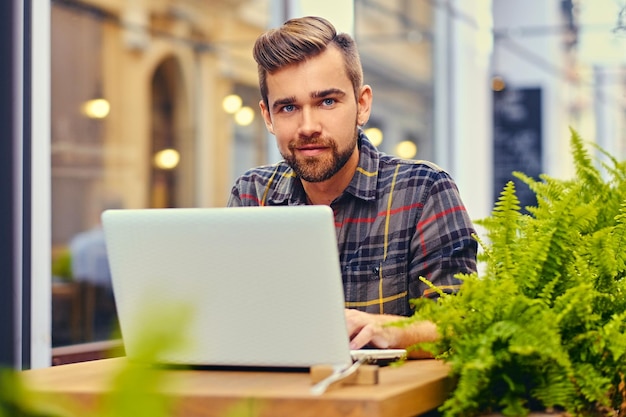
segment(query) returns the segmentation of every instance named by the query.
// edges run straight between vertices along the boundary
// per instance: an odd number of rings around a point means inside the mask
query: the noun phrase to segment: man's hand
[[[351,339],[350,346],[351,349],[359,349],[367,345],[377,348],[387,349],[388,348],[407,348],[421,342],[426,342],[435,341],[438,337],[437,329],[434,323],[425,321],[413,323],[405,326],[399,326],[387,325],[390,323],[397,322],[405,318],[401,316],[378,314],[372,314],[352,309],[345,310],[347,328]],[[431,357],[431,355],[422,351],[414,351],[409,353],[411,357],[420,358]]]

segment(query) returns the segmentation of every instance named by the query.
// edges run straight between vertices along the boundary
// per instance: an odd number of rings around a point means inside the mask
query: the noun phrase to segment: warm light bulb
[[[371,127],[364,130],[364,132],[370,141],[374,146],[378,146],[382,143],[383,139],[383,134],[381,130],[379,128],[375,127]]]
[[[90,118],[101,119],[106,118],[110,111],[110,104],[106,99],[100,98],[86,101],[82,106],[82,111],[86,116]]]
[[[170,170],[176,167],[180,161],[180,157],[179,152],[174,149],[164,149],[154,154],[154,163],[157,168],[163,169]]]
[[[241,97],[235,94],[230,94],[223,99],[222,104],[223,110],[230,114],[233,114],[240,110],[242,105],[242,101]]]
[[[238,125],[242,126],[246,126],[252,123],[254,119],[254,113],[253,109],[247,106],[245,106],[238,110],[235,114],[235,121]]]
[[[411,159],[415,157],[417,153],[417,146],[414,142],[407,140],[404,141],[400,142],[396,145],[395,151],[396,149],[396,154],[401,158],[406,159]]]
[[[506,87],[506,83],[504,80],[501,76],[494,76],[491,81],[492,81],[492,87],[493,91],[498,92],[503,91]]]

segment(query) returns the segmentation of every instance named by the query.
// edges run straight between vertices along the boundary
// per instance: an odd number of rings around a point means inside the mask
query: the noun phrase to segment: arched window
[[[151,124],[150,147],[151,157],[149,197],[149,203],[152,208],[160,208],[189,206],[192,202],[184,190],[192,190],[193,176],[184,173],[193,173],[193,145],[190,141],[191,137],[186,121],[187,117],[184,88],[179,65],[175,58],[171,57],[161,62],[157,67],[151,81]]]

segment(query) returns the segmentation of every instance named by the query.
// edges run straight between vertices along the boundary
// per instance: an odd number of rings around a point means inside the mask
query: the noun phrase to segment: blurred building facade
[[[112,200],[126,208],[197,207],[224,206],[234,179],[249,167],[274,162],[279,156],[260,116],[256,66],[250,53],[258,34],[303,11],[297,7],[303,0],[51,0],[51,242],[53,262],[64,254],[72,237],[97,225],[102,208]],[[351,29],[361,52],[366,82],[374,87],[374,107],[367,129],[382,151],[409,158],[431,160],[450,172],[456,180],[473,219],[488,215],[500,188],[513,170],[568,176],[568,126],[579,128],[593,140],[598,132],[610,133],[612,149],[623,150],[623,105],[608,111],[597,108],[598,90],[581,87],[581,80],[589,74],[605,74],[598,68],[581,62],[578,44],[580,0],[343,0],[354,14]],[[75,331],[66,331],[79,310],[71,310],[73,301],[64,286],[56,300],[53,289],[53,346],[89,341]],[[620,73],[610,72],[612,80],[620,79]],[[61,288],[66,282],[52,282]]]
[[[103,200],[115,195],[128,208],[210,206],[224,205],[234,178],[249,167],[272,161],[273,139],[268,137],[258,111],[259,98],[256,69],[251,53],[254,39],[270,25],[274,1],[217,0],[209,2],[189,0],[132,1],[96,0],[52,0],[52,140],[53,244],[63,245],[73,234],[96,223]],[[370,125],[384,132],[385,140],[380,147],[393,152],[398,142],[406,141],[416,149],[409,157],[433,158],[432,6],[428,2],[384,1],[365,0],[355,2],[355,32],[362,52],[367,82],[374,85],[376,97]],[[223,100],[234,95],[240,100],[234,109],[224,109]]]
[[[67,253],[67,245],[74,235],[97,225],[102,208],[112,199],[125,208],[202,207],[225,206],[234,178],[252,166],[274,162],[279,157],[257,109],[259,99],[257,69],[250,52],[258,34],[296,13],[295,2],[264,0],[214,0],[210,2],[191,0],[52,0],[51,5],[51,233],[53,262]],[[403,1],[359,0],[345,3],[354,17],[352,30],[361,50],[366,82],[374,85],[375,97],[373,113],[367,126],[382,150],[409,158],[434,159],[433,114],[433,42],[432,5],[426,1]],[[53,299],[53,346],[90,340],[69,328],[75,314],[82,314],[81,320],[92,320],[89,309],[67,311],[77,302],[68,294],[66,282],[56,282],[58,297]]]

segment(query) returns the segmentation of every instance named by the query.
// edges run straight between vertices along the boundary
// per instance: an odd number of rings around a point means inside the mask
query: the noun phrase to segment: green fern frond
[[[537,205],[525,208],[528,214],[521,214],[515,187],[511,181],[504,188],[489,218],[475,222],[484,227],[487,239],[476,238],[484,250],[478,259],[484,263],[481,272],[465,277],[457,295],[443,297],[428,307],[417,304],[416,318],[433,320],[438,326],[440,338],[429,347],[451,366],[451,374],[459,383],[441,410],[446,417],[470,415],[491,411],[513,416],[551,407],[562,409],[572,417],[606,415],[606,410],[619,408],[626,399],[626,389],[617,389],[626,374],[626,241],[626,164],[609,157],[609,164],[600,165],[611,175],[606,182],[586,150],[580,137],[572,130],[571,144],[576,176],[564,181],[542,174],[538,180],[521,173],[513,174],[537,196]]]
[[[575,380],[579,391],[582,396],[587,402],[592,404],[597,403],[604,405],[608,405],[608,399],[606,395],[610,388],[611,384],[611,380],[605,376],[591,363],[581,363],[575,370]]]
[[[520,237],[515,246],[517,265],[517,276],[514,278],[526,296],[544,298],[539,296],[543,292],[543,288],[553,279],[546,275],[544,268],[548,261],[549,253],[546,249],[553,241],[555,230],[553,226],[545,222],[538,223],[537,218],[520,229]]]
[[[567,188],[567,184],[562,181],[557,180],[541,173],[540,177],[541,181],[536,181],[534,178],[530,177],[523,173],[519,172],[514,172],[513,175],[528,186],[535,194],[539,206],[543,206],[547,203],[560,198],[560,197]]]
[[[581,325],[592,320],[593,314],[593,302],[595,297],[595,293],[591,280],[580,285],[570,288],[556,299],[554,305],[554,310],[558,312],[555,317],[562,332],[571,329],[579,330]]]
[[[542,404],[549,408],[558,407],[566,409],[574,409],[576,402],[577,391],[570,375],[552,368],[548,368],[545,373],[537,375],[536,386],[532,388],[530,392],[533,398],[535,398]]]
[[[615,217],[615,226],[612,231],[612,237],[615,246],[614,250],[616,258],[616,264],[617,274],[623,277],[626,272],[626,202],[622,202],[619,212]]]
[[[440,298],[445,296],[447,295],[443,290],[436,286],[430,281],[427,279],[423,277],[419,277],[420,280],[427,285],[430,289],[434,291],[438,294]]]
[[[597,151],[610,161],[611,165],[605,162],[601,162],[602,167],[612,178],[610,182],[616,184],[623,183],[626,179],[626,161],[620,161],[607,151],[601,147],[596,143],[591,142],[590,145]]]
[[[505,186],[493,210],[491,218],[477,221],[477,224],[484,226],[488,233],[487,235],[491,243],[491,256],[498,256],[493,260],[492,264],[497,266],[500,273],[507,274],[512,273],[514,268],[513,259],[511,255],[511,245],[516,241],[518,224],[521,216],[519,212],[520,208],[520,203],[515,191],[515,184],[510,180]],[[497,230],[499,233],[492,233],[491,230]]]
[[[594,165],[592,159],[584,145],[584,141],[574,129],[570,128],[571,135],[570,146],[573,158],[574,166],[577,178],[581,184],[585,184],[591,190],[597,190],[604,187],[604,182],[600,173]]]
[[[615,236],[612,228],[604,228],[590,234],[585,243],[587,255],[586,256],[588,262],[597,268],[598,272],[598,279],[597,286],[605,289],[607,285],[606,280],[612,281],[617,276],[618,264],[617,254],[615,252],[615,243],[613,239]]]
[[[497,268],[497,262],[494,261],[494,255],[492,250],[488,243],[484,239],[477,235],[472,236],[477,242],[480,249],[477,254],[477,262],[481,263],[487,267],[487,268],[492,269]],[[491,271],[490,274],[496,273],[495,271]]]
[[[601,332],[602,338],[605,340],[610,340],[613,342],[607,346],[607,350],[611,355],[614,362],[622,364],[622,370],[626,365],[626,311],[614,314],[608,322],[602,327]]]

